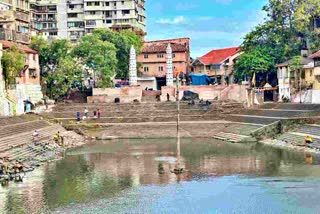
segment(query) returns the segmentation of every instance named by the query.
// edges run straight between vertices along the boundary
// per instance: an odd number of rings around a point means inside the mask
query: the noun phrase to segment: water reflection
[[[175,140],[161,139],[163,140],[124,140],[104,142],[73,150],[68,153],[65,159],[47,165],[41,169],[27,175],[22,184],[9,183],[9,187],[1,187],[0,192],[0,212],[17,213],[42,213],[72,204],[90,203],[102,199],[118,198],[126,191],[138,188],[158,185],[163,187],[185,181],[200,181],[204,179],[238,175],[254,178],[258,177],[283,178],[297,177],[320,178],[320,170],[318,166],[320,162],[319,157],[308,154],[297,153],[268,147],[258,144],[233,144],[205,139],[197,140],[181,139],[181,151],[178,150]],[[176,167],[185,168],[184,172],[178,175],[172,172]]]

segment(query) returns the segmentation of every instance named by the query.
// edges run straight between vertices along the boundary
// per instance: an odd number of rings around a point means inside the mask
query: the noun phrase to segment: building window
[[[106,20],[107,25],[108,24],[111,24],[112,22],[112,20]]]
[[[97,13],[94,11],[90,11],[89,14],[91,15],[95,15]]]
[[[175,54],[173,52],[172,57],[175,58]]]
[[[313,70],[310,70],[310,76],[311,78],[313,74]]]
[[[75,13],[69,13],[68,16],[68,18],[77,18],[77,15],[79,14]]]
[[[99,6],[101,4],[98,2],[94,2],[95,7],[96,6]]]
[[[149,68],[147,66],[143,68],[144,72],[148,72],[149,70]]]
[[[124,1],[120,2],[123,4],[121,5],[124,5]]]
[[[33,54],[33,61],[37,60],[36,59],[36,54]]]
[[[158,69],[159,72],[162,72],[163,70],[163,66],[159,66]]]
[[[109,2],[105,2],[105,6],[109,6]]]
[[[130,14],[130,10],[122,10],[122,14],[125,15]]]
[[[157,54],[157,58],[163,58],[163,54]]]
[[[29,69],[29,77],[34,78],[34,79],[37,78],[37,73],[35,69]]]
[[[148,54],[145,54],[144,57],[146,60],[148,58]]]
[[[69,7],[71,9],[75,8],[74,7],[74,5],[70,4]],[[88,3],[87,4],[88,6]]]

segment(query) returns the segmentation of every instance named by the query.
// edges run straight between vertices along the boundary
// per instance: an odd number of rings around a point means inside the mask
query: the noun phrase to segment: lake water
[[[186,139],[181,139],[181,157],[176,156],[176,140],[121,140],[100,142],[70,151],[64,159],[45,165],[24,177],[22,183],[13,183],[0,187],[0,213],[104,213],[309,213],[320,213],[320,158],[316,156],[310,157],[305,154],[286,151],[255,144],[232,144],[215,140],[203,139],[194,140]],[[173,173],[176,167],[185,168],[182,174]]]

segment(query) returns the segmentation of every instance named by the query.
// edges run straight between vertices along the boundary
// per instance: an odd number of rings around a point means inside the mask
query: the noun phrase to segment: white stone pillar
[[[172,56],[172,51],[171,46],[169,43],[166,50],[166,85],[169,86],[173,86],[173,73]]]
[[[132,46],[130,50],[130,54],[129,71],[129,81],[130,85],[137,85],[137,65],[136,56],[136,52],[133,46]]]

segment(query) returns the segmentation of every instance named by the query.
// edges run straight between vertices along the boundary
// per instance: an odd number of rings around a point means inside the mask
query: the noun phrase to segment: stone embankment
[[[131,138],[176,138],[177,107],[175,102],[159,103],[155,102],[153,103],[113,104],[61,104],[55,107],[52,112],[43,115],[54,120],[60,122],[69,129],[77,130],[88,136],[98,139]],[[180,136],[190,138],[215,138],[235,142],[251,139],[250,134],[254,130],[264,125],[262,124],[254,124],[237,121],[225,120],[231,114],[238,114],[245,109],[243,104],[226,102],[222,103],[214,103],[209,106],[197,104],[191,105],[182,101],[180,115]],[[76,112],[79,111],[82,116],[86,107],[89,111],[89,118],[83,121],[76,122]],[[93,118],[93,111],[98,109],[101,111],[101,119]]]
[[[20,117],[0,118],[0,155],[1,159],[0,168],[0,180],[6,181],[14,178],[21,173],[32,170],[44,162],[60,157],[67,148],[71,148],[83,144],[84,138],[76,133],[65,130],[62,126],[49,123],[38,116],[34,115],[25,115]],[[53,137],[58,131],[64,139],[64,146],[61,146],[54,142]],[[35,129],[40,134],[36,137],[32,136]],[[17,165],[21,168],[17,172]]]
[[[273,104],[267,104],[263,106],[258,110],[248,110],[247,113],[249,112],[248,116],[252,117],[256,117],[260,119],[267,118],[271,123],[268,124],[252,133],[252,136],[260,140],[260,142],[269,145],[276,147],[293,149],[297,151],[320,153],[320,105],[310,104]],[[305,144],[304,140],[306,136],[310,136],[313,140],[313,144]]]

